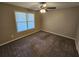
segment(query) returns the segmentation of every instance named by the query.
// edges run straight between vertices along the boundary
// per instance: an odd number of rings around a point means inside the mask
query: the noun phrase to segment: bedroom
[[[57,57],[64,56],[68,57],[77,56],[78,58],[79,50],[79,2],[45,2],[39,3],[41,2],[6,2],[4,3],[0,2],[0,53],[1,51],[0,56],[8,57],[12,57],[12,56],[16,57],[21,56],[19,57],[40,56],[45,56],[49,57],[49,56],[53,57],[53,56]],[[41,7],[42,3],[43,3],[45,3],[46,5],[44,13],[40,12],[41,11],[43,7]],[[49,7],[57,7],[52,9],[46,9]]]

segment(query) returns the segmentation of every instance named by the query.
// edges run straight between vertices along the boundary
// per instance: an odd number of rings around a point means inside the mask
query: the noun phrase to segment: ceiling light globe
[[[45,9],[41,9],[40,12],[42,13],[46,13],[46,10]]]
[[[43,7],[46,7],[46,4],[43,4]]]

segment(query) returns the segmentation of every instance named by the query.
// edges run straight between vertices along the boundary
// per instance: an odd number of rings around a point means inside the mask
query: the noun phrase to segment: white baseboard
[[[22,38],[26,36],[28,36],[41,30],[38,30],[38,31],[31,33],[27,35],[24,35],[20,37],[14,39],[6,42],[2,44],[0,44],[0,46],[2,46],[9,43]],[[41,31],[43,31],[51,33],[57,35],[65,37],[71,39],[75,40],[77,38],[74,38],[66,36],[59,34],[52,32],[44,30]],[[77,46],[76,47],[76,48],[78,52],[79,55],[79,52]],[[76,45],[76,42],[75,43]]]
[[[38,31],[25,35],[22,36],[9,41],[5,42],[1,44],[0,45],[1,46],[2,46],[9,43],[22,38],[26,36],[28,36],[41,30],[38,30]]]
[[[41,30],[38,30],[38,31],[31,33],[27,35],[24,35],[20,37],[14,39],[1,44],[0,45],[1,46],[9,43],[22,38],[26,36],[30,35],[39,31]],[[74,38],[66,36],[59,34],[52,32],[44,30],[41,31],[43,31],[51,33],[57,35],[65,37],[71,39],[75,40],[77,38]]]
[[[79,55],[79,46],[78,48],[79,45],[77,40],[75,40],[76,49],[78,52]]]
[[[74,38],[67,36],[56,33],[45,30],[41,30],[47,32],[60,36],[65,37],[70,39],[75,40],[75,43],[76,49],[79,55],[79,46],[78,48],[79,44],[78,41],[76,41],[76,38]]]
[[[79,55],[78,43],[77,45],[76,38],[74,38],[63,35],[56,33],[45,30],[41,30],[47,32],[60,36],[65,37],[76,41],[75,42],[76,49]]]
[[[41,30],[43,31],[51,33],[57,35],[64,37],[75,40],[76,38],[71,37],[60,34],[53,32],[45,30]]]

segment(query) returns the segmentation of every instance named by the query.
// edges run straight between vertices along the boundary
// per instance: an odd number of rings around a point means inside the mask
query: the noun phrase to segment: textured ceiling
[[[56,7],[56,9],[66,8],[71,7],[79,6],[79,2],[47,2],[47,6],[50,7]],[[38,10],[40,6],[39,2],[6,2],[9,4],[13,4],[14,5],[23,7],[28,8],[35,10]]]

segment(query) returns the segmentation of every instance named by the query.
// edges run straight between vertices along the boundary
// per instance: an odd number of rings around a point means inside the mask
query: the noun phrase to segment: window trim
[[[27,31],[34,30],[36,28],[35,19],[35,13],[31,12],[19,11],[14,11],[15,20],[15,24],[16,32],[19,33]],[[17,27],[16,16],[15,12],[16,13],[17,12],[28,13],[34,14],[34,28],[25,30],[23,31],[16,31],[18,30]],[[26,21],[27,25],[27,29],[28,27],[28,21]],[[27,16],[26,17],[27,19]]]

